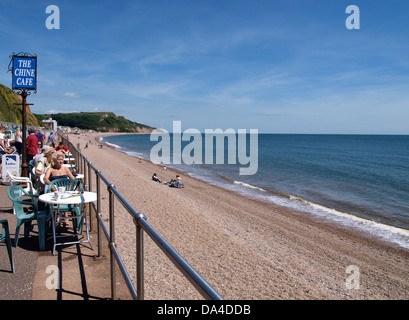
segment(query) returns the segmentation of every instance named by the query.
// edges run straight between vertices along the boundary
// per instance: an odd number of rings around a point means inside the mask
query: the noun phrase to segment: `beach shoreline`
[[[187,171],[171,166],[166,166],[180,175],[188,175],[192,178],[203,182],[212,187],[222,189],[233,194],[270,205],[276,209],[281,210],[305,217],[310,220],[330,226],[369,240],[385,244],[400,249],[409,251],[409,229],[404,228],[379,222],[354,214],[322,206],[295,196],[280,193],[267,190],[238,181],[222,176],[220,177],[232,184],[242,184],[246,185],[245,189],[249,187],[253,189],[257,189],[263,192],[256,195],[245,190],[240,191],[230,189],[227,187],[207,180],[203,177],[196,178]],[[276,203],[264,195],[271,194],[286,198],[292,198],[298,202],[304,203],[304,207],[297,208],[287,205]],[[103,134],[95,138],[95,140],[109,148],[125,154],[130,155],[125,151],[119,149],[114,145],[102,139],[104,137],[110,136],[113,134]],[[147,162],[153,164],[150,160],[143,157],[133,156],[139,159]],[[318,210],[309,210],[308,206],[318,207]],[[158,170],[162,169],[163,165],[159,165]],[[263,197],[259,197],[263,193]],[[118,135],[123,135],[119,132]],[[150,134],[146,133],[139,133],[142,134]]]
[[[173,168],[163,171],[161,166],[144,159],[139,160],[98,140],[113,133],[69,135],[75,146],[78,141],[83,149],[89,138],[94,142],[81,151],[117,188],[137,211],[144,213],[153,227],[226,299],[407,299],[409,295],[409,254],[407,250],[312,219],[301,212],[295,212],[237,194],[187,175]],[[183,282],[179,285],[180,278],[169,275],[164,277],[181,292],[176,294],[164,289],[163,280],[158,278],[168,266],[167,262],[148,252],[146,264],[150,266],[147,287],[152,289],[146,299],[177,299],[186,292],[190,298],[199,299]],[[170,188],[150,180],[153,172],[159,173],[167,182],[177,174],[181,174],[185,189]],[[360,287],[351,289],[348,284],[351,274],[347,273],[348,266],[355,266],[359,269]],[[125,240],[121,247],[126,254],[135,250]],[[131,269],[134,260],[130,257],[128,262]],[[97,144],[105,144],[101,150]]]

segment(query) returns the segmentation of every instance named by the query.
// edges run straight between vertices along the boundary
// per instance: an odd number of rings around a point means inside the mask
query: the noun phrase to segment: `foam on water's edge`
[[[113,147],[117,149],[121,149],[121,147],[117,145],[107,142],[105,142],[106,144]]]
[[[253,190],[262,191],[257,194],[256,192],[249,193],[244,190],[238,190],[241,194],[260,199],[266,200],[278,205],[298,210],[307,213],[315,215],[316,217],[323,218],[331,222],[334,222],[343,226],[364,232],[388,242],[396,244],[404,248],[409,249],[409,230],[388,225],[368,219],[317,204],[296,196],[281,194],[264,189],[242,182],[233,180],[223,177],[225,180],[233,182],[236,185]]]

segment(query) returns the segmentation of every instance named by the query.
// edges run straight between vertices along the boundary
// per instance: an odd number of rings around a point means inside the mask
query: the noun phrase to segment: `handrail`
[[[111,254],[111,298],[116,300],[115,261],[116,261],[128,287],[133,299],[144,300],[143,238],[143,230],[147,234],[184,276],[205,299],[216,300],[223,300],[223,298],[191,265],[160,235],[147,221],[145,215],[136,211],[119,192],[113,184],[108,181],[106,177],[102,175],[101,171],[95,168],[88,160],[73,144],[69,139],[62,136],[63,142],[75,156],[78,168],[84,172],[85,179],[84,184],[87,189],[87,181],[91,188],[91,170],[95,172],[97,191],[97,205],[92,204],[98,223],[98,256],[100,256],[100,231],[101,227],[105,236],[108,241]],[[136,228],[136,251],[137,289],[132,281],[120,256],[115,245],[114,214],[115,208],[113,203],[116,198],[132,217]],[[100,183],[101,179],[106,184],[109,194],[109,231],[107,228],[101,216],[100,197]]]

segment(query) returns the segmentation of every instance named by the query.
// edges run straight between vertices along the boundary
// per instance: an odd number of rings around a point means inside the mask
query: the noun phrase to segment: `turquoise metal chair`
[[[59,187],[65,187],[65,191],[76,191],[83,192],[83,188],[82,183],[78,180],[71,179],[67,178],[61,178],[63,179],[52,180],[47,189],[49,193],[50,192],[58,190]],[[73,212],[75,216],[80,217],[76,219],[78,232],[80,235],[82,231],[83,221],[83,217],[81,213],[82,211],[82,203],[77,206],[71,205],[59,205],[59,213],[68,212]],[[56,206],[54,209],[57,210]]]
[[[38,198],[38,195],[34,195],[26,192],[22,187],[16,185],[8,187],[7,192],[10,199],[13,203],[13,209],[17,217],[17,221],[15,235],[14,248],[18,244],[20,228],[24,223],[24,237],[27,238],[31,230],[31,223],[33,220],[37,220],[38,229],[39,243],[40,250],[45,250],[46,224],[51,216],[48,210],[46,211],[38,211],[37,204],[30,201],[23,200],[23,196],[27,196],[33,198]],[[29,205],[33,207],[33,211],[27,214],[24,209],[24,205]]]
[[[2,226],[2,232],[0,235],[0,242],[5,241],[6,243],[7,249],[11,267],[13,274],[15,271],[14,262],[12,254],[12,248],[9,230],[8,223],[9,222],[5,219],[1,220],[0,219],[0,223]]]

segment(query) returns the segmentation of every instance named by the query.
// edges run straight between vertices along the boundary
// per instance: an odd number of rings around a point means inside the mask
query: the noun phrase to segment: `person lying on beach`
[[[172,178],[170,182],[166,182],[165,184],[170,186],[168,187],[183,188],[184,188],[184,186],[181,182],[180,183],[181,179],[179,175],[177,175],[176,178],[176,180],[173,179]]]
[[[161,182],[161,181],[156,175],[156,173],[154,173],[152,177],[152,180],[158,182],[162,183]]]
[[[173,179],[172,179],[168,182],[163,183],[166,185],[169,185],[171,187],[175,186],[174,185],[175,180]]]

